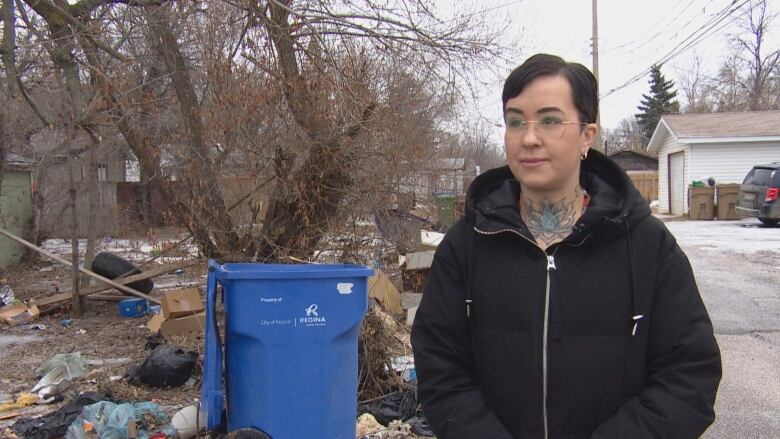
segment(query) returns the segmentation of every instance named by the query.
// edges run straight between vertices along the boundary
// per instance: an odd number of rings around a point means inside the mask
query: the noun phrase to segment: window
[[[99,163],[97,166],[97,180],[101,182],[103,182],[107,181],[107,164],[105,163]]]
[[[743,183],[747,185],[764,186],[768,186],[771,178],[775,170],[768,168],[759,168],[757,167],[752,169],[745,179]]]

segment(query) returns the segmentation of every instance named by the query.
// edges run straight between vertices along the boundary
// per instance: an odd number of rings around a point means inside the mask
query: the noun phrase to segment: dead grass
[[[389,316],[381,312],[369,311],[365,317],[359,338],[359,372],[358,401],[365,402],[373,400],[397,390],[405,389],[409,387],[397,373],[390,368],[391,360],[397,356],[409,355],[408,346],[404,343],[403,326],[394,322],[390,325],[387,320]]]

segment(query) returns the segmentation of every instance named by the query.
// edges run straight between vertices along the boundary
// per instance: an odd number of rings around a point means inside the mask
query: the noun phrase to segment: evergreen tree
[[[642,98],[641,105],[637,107],[640,112],[635,116],[642,130],[642,134],[649,139],[652,135],[663,114],[679,113],[679,102],[675,100],[678,91],[674,90],[674,82],[666,79],[660,71],[660,66],[656,65],[651,68],[650,91],[649,95],[643,93]]]

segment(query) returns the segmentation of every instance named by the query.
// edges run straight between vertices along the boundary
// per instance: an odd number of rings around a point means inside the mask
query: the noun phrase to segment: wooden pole
[[[599,78],[599,61],[598,30],[598,11],[597,0],[592,0],[592,49],[593,69],[593,73],[598,84]],[[596,140],[593,146],[598,150],[605,152],[602,148],[602,138],[600,118],[600,113],[599,111],[596,122],[598,129]]]
[[[111,280],[82,267],[76,266],[79,271],[105,283],[106,283],[119,290],[138,297],[144,298],[156,304],[160,304],[160,300],[156,298],[140,292],[134,289]],[[66,260],[31,243],[0,227],[0,234],[1,234],[58,262],[69,267],[73,268],[72,264]]]

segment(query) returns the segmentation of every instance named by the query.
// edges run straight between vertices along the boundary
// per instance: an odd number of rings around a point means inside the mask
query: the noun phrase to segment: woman
[[[597,81],[586,68],[550,55],[534,55],[510,74],[503,88],[507,166],[486,172],[475,180],[468,191],[465,216],[448,233],[438,249],[411,334],[423,410],[439,439],[468,438],[508,439],[533,438],[698,438],[714,418],[713,406],[721,374],[719,349],[687,259],[663,224],[650,215],[650,209],[625,173],[601,153],[589,150],[597,136]]]

